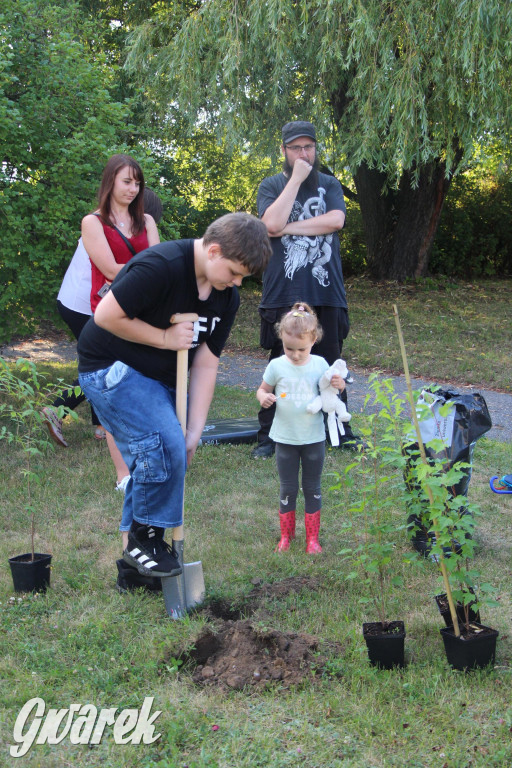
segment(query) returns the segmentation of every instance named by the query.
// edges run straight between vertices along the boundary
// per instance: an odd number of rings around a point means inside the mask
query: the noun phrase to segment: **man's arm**
[[[286,225],[291,211],[301,184],[309,175],[313,167],[304,160],[298,158],[294,164],[292,174],[282,192],[271,205],[270,204],[260,218],[266,225],[269,236],[274,237],[279,236]]]
[[[186,440],[187,464],[189,464],[193,457],[202,434],[215,388],[219,360],[210,350],[204,341],[195,354],[190,371]]]
[[[280,195],[263,212],[260,217],[266,225],[270,237],[280,237],[287,235],[319,236],[333,233],[342,229],[345,222],[345,212],[339,205],[344,204],[342,190],[339,184],[339,194],[330,194],[332,209],[321,215],[298,221],[288,222],[290,214],[301,184],[313,169],[305,160],[299,159],[294,164],[292,175]]]
[[[285,227],[275,236],[292,235],[317,236],[329,234],[338,231],[343,228],[345,220],[345,213],[340,210],[333,210],[324,214],[306,219],[287,223]]]
[[[193,323],[185,322],[171,325],[166,329],[157,328],[137,318],[130,318],[120,306],[111,290],[99,303],[94,316],[94,321],[97,325],[122,339],[154,347],[160,349],[174,350],[191,348],[193,341]]]

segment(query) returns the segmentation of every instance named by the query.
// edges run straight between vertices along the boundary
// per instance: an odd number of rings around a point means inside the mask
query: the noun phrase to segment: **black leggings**
[[[91,316],[77,312],[66,307],[57,299],[57,307],[60,315],[64,321],[68,326],[77,340],[79,337],[85,325],[89,320]],[[63,392],[62,397],[57,398],[53,404],[54,407],[65,406],[70,409],[73,410],[82,402],[86,399],[84,394],[80,391],[80,395],[75,395],[74,390],[68,390]],[[98,426],[100,422],[91,405],[91,419],[93,425]],[[79,386],[78,378],[73,381],[73,387]]]
[[[295,510],[299,486],[299,468],[302,463],[302,486],[305,502],[305,513],[313,513],[319,511],[322,505],[321,486],[321,477],[325,453],[325,441],[304,445],[292,445],[280,443],[276,443],[275,450],[276,460],[280,481],[280,511],[284,513]]]

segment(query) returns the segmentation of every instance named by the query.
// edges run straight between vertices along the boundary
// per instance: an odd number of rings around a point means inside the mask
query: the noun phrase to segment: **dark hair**
[[[292,306],[291,310],[283,315],[278,323],[276,323],[275,330],[278,337],[282,338],[283,331],[292,336],[302,337],[308,334],[315,335],[315,342],[320,341],[323,335],[323,330],[318,321],[317,316],[313,309],[307,303],[298,301]]]
[[[266,267],[272,251],[266,227],[262,221],[247,213],[239,212],[224,215],[209,225],[203,237],[204,246],[215,243],[219,245],[223,257],[232,261],[237,261],[247,268],[251,274],[259,276]]]
[[[163,208],[162,203],[158,195],[149,188],[145,186],[144,191],[144,212],[152,216],[156,224],[160,222],[163,212]]]
[[[113,227],[114,223],[111,218],[111,195],[115,180],[117,175],[121,169],[127,166],[133,170],[133,174],[135,178],[140,184],[139,192],[129,206],[128,210],[132,220],[132,231],[133,235],[138,235],[143,231],[145,226],[144,213],[144,178],[142,170],[138,163],[131,156],[124,154],[116,154],[109,159],[103,171],[101,183],[98,193],[99,211],[102,222]]]

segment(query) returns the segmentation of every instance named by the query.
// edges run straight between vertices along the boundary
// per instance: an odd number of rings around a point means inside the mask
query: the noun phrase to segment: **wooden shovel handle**
[[[171,324],[175,324],[183,322],[190,322],[195,323],[199,318],[197,313],[176,313],[172,315],[171,320],[170,319]]]
[[[176,413],[184,435],[186,434],[187,411],[187,386],[188,364],[188,349],[179,349],[177,353],[176,393]],[[176,313],[171,318],[171,324],[175,324],[183,322],[196,322],[199,316],[195,313]]]
[[[176,392],[176,413],[184,435],[186,434],[187,414],[187,386],[188,364],[188,349],[179,349],[177,353]],[[171,318],[171,324],[183,322],[194,322],[198,320],[198,315],[194,313],[176,313]],[[183,524],[173,529],[172,538],[176,541],[182,541],[184,536]]]

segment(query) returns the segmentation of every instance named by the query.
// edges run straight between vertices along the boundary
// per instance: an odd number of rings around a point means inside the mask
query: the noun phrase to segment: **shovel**
[[[172,537],[174,550],[182,567],[182,573],[177,576],[161,578],[162,588],[167,613],[173,619],[183,618],[189,610],[203,601],[205,593],[204,577],[201,561],[189,563],[184,563],[184,529],[182,525],[173,529]],[[188,350],[184,349],[177,351],[176,399],[176,413],[184,434],[186,433],[187,407]],[[171,323],[184,322],[195,322],[198,318],[197,314],[191,313],[184,313],[171,317]]]

